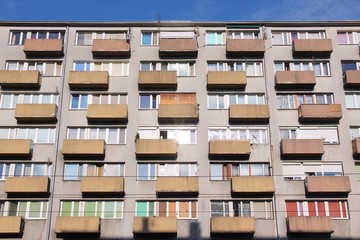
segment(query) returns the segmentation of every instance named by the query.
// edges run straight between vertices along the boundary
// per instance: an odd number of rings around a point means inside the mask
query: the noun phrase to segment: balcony
[[[0,157],[10,156],[21,157],[29,157],[32,155],[33,149],[33,141],[30,139],[0,139]]]
[[[347,70],[345,73],[344,85],[348,87],[359,87],[360,85],[360,70]]]
[[[35,176],[33,177],[7,177],[4,188],[4,192],[8,194],[45,194],[49,193],[49,185],[50,181],[49,177],[41,176]]]
[[[56,114],[57,112],[57,108],[56,104],[17,104],[16,107],[15,114],[15,118],[16,118],[18,122],[56,122],[57,120]]]
[[[255,219],[252,217],[211,217],[211,224],[210,222],[211,233],[216,234],[254,234],[255,232]]]
[[[70,70],[69,75],[68,83],[71,89],[107,89],[109,84],[109,75],[107,71],[71,71]]]
[[[127,122],[128,116],[128,105],[126,104],[90,104],[88,105],[87,114],[87,120],[90,122]]]
[[[140,157],[145,156],[158,156],[169,157],[173,157],[177,156],[177,140],[173,139],[137,139],[136,142],[136,156]]]
[[[23,232],[25,223],[23,218],[19,216],[0,216],[0,236],[9,235],[21,235]]]
[[[234,105],[230,105],[229,108],[229,121],[232,122],[254,122],[252,121],[261,122],[268,122],[270,117],[269,105],[265,104],[236,104]]]
[[[298,109],[298,113],[299,121],[302,122],[313,121],[320,122],[318,121],[325,122],[335,122],[339,121],[342,117],[342,115],[341,104],[301,104]]]
[[[136,234],[177,234],[177,221],[176,217],[134,217],[133,228],[133,233]]]
[[[331,39],[297,39],[293,41],[293,55],[295,56],[310,57],[314,56],[321,57],[330,57],[330,54],[333,52],[332,41]]]
[[[281,142],[281,153],[283,157],[307,156],[320,157],[324,154],[324,150],[323,141],[322,139],[283,139]]]
[[[226,54],[229,56],[239,57],[240,56],[246,56],[261,57],[264,55],[265,49],[265,40],[259,39],[227,39],[226,42]]]
[[[24,53],[28,56],[35,57],[42,57],[46,56],[49,57],[53,57],[62,56],[63,54],[63,40],[61,39],[26,39],[24,45],[24,50],[23,48]]]
[[[231,190],[232,194],[271,194],[275,191],[274,188],[274,181],[272,176],[243,176],[239,177],[232,177],[231,182]]]
[[[81,183],[81,192],[84,194],[95,194],[99,193],[104,194],[124,194],[124,179],[123,177],[119,177],[103,176],[97,177],[93,176],[95,177],[83,177]]]
[[[192,39],[186,39],[178,38],[176,39],[160,39],[159,44],[159,53],[160,57],[176,57],[181,58],[186,57],[190,57],[194,58],[197,57],[198,51],[198,47],[197,40],[196,38]]]
[[[125,39],[94,39],[93,42],[92,49],[92,53],[94,57],[129,57],[131,53],[130,50],[130,43]]]
[[[173,194],[171,193],[180,194],[198,194],[199,190],[199,181],[198,177],[183,177],[177,176],[175,177],[158,177],[156,183],[156,192],[159,194]]]
[[[0,70],[0,85],[1,87],[10,88],[40,88],[42,77],[39,71],[35,70],[19,71],[21,70]]]
[[[144,89],[176,89],[177,87],[177,72],[175,71],[139,71],[138,84],[139,88]]]
[[[351,190],[349,178],[348,176],[307,176],[305,180],[305,187],[306,193],[311,194],[336,194],[334,193],[343,194],[347,194],[352,191]]]
[[[312,88],[315,86],[316,82],[315,75],[314,71],[277,71],[275,75],[275,86],[281,88],[292,88],[297,87],[302,88],[300,87]]]
[[[353,155],[356,157],[360,157],[360,138],[357,138],[352,140],[352,145]]]
[[[245,88],[247,83],[246,72],[244,71],[209,71],[207,77],[207,85],[208,89],[230,89],[232,90],[237,89],[241,89],[241,90]]]
[[[158,109],[158,121],[161,122],[181,123],[186,122],[184,123],[192,122],[194,123],[199,121],[199,115],[198,108],[197,104],[159,104]]]
[[[100,232],[100,218],[98,217],[56,217],[55,229],[55,233],[60,234],[99,234]]]
[[[334,228],[332,218],[327,216],[294,216],[290,217],[287,217],[287,229],[288,233],[317,233],[330,234],[334,232]]]
[[[73,156],[77,157],[82,156],[87,156],[100,157],[105,155],[105,141],[103,140],[83,140],[65,139],[63,143],[63,145],[62,152],[64,156]]]
[[[210,140],[209,145],[209,155],[212,156],[217,156],[221,157],[228,156],[240,156],[238,157],[245,156],[249,156],[251,152],[250,144],[250,140]]]

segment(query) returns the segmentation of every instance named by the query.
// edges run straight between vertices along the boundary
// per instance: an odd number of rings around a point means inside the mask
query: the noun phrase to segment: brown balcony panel
[[[156,183],[156,192],[158,193],[162,193],[166,194],[177,193],[183,194],[187,193],[190,194],[194,194],[199,192],[199,181],[198,177],[182,177],[176,176],[178,177],[158,177]]]
[[[295,156],[322,156],[324,153],[323,139],[283,139],[281,142],[281,152],[282,156],[290,157]]]
[[[87,116],[86,116],[89,122],[126,122],[128,118],[128,105],[126,104],[89,104],[88,107],[87,112]]]
[[[287,229],[288,233],[319,233],[330,234],[334,232],[334,228],[332,218],[327,216],[290,216],[292,217],[287,217]]]
[[[109,84],[109,75],[107,71],[70,71],[68,81],[68,83],[71,89],[107,89]]]
[[[60,234],[99,234],[100,232],[100,218],[98,217],[56,217],[55,229],[55,233]]]
[[[104,156],[105,154],[105,141],[103,140],[83,140],[65,139],[63,143],[63,145],[62,152],[64,156]]]
[[[57,107],[56,104],[17,104],[16,107],[15,114],[15,118],[20,122],[55,122],[57,119],[56,115],[57,111]]]
[[[159,104],[158,111],[158,119],[159,121],[168,122],[197,122],[199,119],[198,107],[197,104]]]
[[[28,157],[32,155],[33,149],[33,144],[32,140],[28,139],[0,139],[0,157],[7,156],[24,157]]]
[[[139,156],[176,156],[177,154],[177,140],[173,139],[137,139],[136,142],[136,155]]]
[[[234,105],[230,105],[229,110],[229,120],[232,122],[248,122],[252,121],[263,122],[268,122],[270,117],[269,105],[265,104],[236,104]]]
[[[101,176],[99,177],[83,177],[81,183],[81,192],[84,194],[94,194],[98,193],[105,194],[124,194],[124,178],[122,177]]]
[[[197,39],[160,39],[159,46],[159,52],[160,56],[165,57],[196,57],[198,52],[198,48]]]
[[[24,45],[24,50],[23,50],[27,56],[62,56],[63,54],[63,44],[62,39],[26,39]]]
[[[360,87],[360,70],[347,70],[345,74],[344,85],[348,87]]]
[[[360,157],[360,138],[357,138],[352,140],[352,145],[353,155],[356,157]]]
[[[0,85],[1,87],[10,88],[14,87],[17,88],[40,88],[41,82],[41,75],[39,71],[35,70],[22,71],[12,70],[0,70]]]
[[[177,75],[176,71],[139,71],[138,84],[139,88],[144,89],[159,89],[157,88],[166,89],[176,89],[177,85]]]
[[[299,87],[314,87],[316,83],[315,75],[314,71],[277,71],[275,75],[275,83],[276,87],[283,88],[290,87],[288,88]]]
[[[310,193],[320,194],[337,193],[341,194],[346,194],[350,192],[351,192],[350,182],[348,176],[307,176],[305,180],[306,193],[312,194]]]
[[[226,46],[226,51],[227,55],[232,56],[263,56],[265,51],[265,41],[261,39],[227,39]]]
[[[240,177],[233,177],[231,180],[231,190],[232,194],[266,194],[273,193],[274,191],[274,181],[272,176],[244,176]]]
[[[49,193],[49,185],[50,181],[49,177],[43,176],[38,176],[34,177],[8,177],[5,182],[4,192],[8,194],[15,194],[19,193],[24,194],[44,194]]]
[[[296,56],[322,56],[329,57],[330,55],[333,51],[332,43],[331,39],[297,39],[293,41],[293,55]]]
[[[251,234],[255,233],[255,219],[252,217],[211,217],[211,233],[216,234]]]
[[[92,52],[93,56],[100,57],[129,57],[130,55],[130,46],[129,42],[125,39],[94,39],[93,42],[92,48]]]
[[[210,89],[220,89],[218,88],[225,89],[244,89],[247,83],[246,72],[244,71],[210,71],[208,72],[207,81],[207,87]]]
[[[341,104],[301,104],[298,109],[298,113],[299,121],[305,122],[308,121],[320,121],[324,122],[329,121],[327,122],[339,121],[342,117],[342,115]]]
[[[23,218],[19,216],[0,216],[0,236],[5,235],[19,235],[23,233],[25,223]]]
[[[209,145],[209,154],[212,156],[249,156],[251,152],[250,144],[250,140],[210,140]]]
[[[136,217],[134,218],[133,227],[133,233],[136,234],[176,234],[177,232],[177,221],[176,217]]]

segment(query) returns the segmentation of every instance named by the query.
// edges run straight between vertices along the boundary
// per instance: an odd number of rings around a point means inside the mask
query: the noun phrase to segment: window
[[[13,109],[16,107],[16,104],[46,104],[55,103],[57,106],[59,97],[57,94],[1,94],[0,97],[0,108],[4,108]]]
[[[125,144],[126,128],[115,128],[117,127],[109,128],[74,128],[70,127],[67,131],[67,139],[104,139],[107,144]]]
[[[46,201],[13,201],[9,200],[11,201],[6,201],[0,202],[0,216],[20,216],[25,218],[26,219],[45,219],[47,218],[48,206],[48,202]]]
[[[214,163],[210,163],[210,180],[222,181],[225,180],[231,180],[232,177],[243,176],[268,176],[270,175],[269,168],[269,164],[267,163],[235,163],[231,162],[227,163],[218,163],[212,162]]]
[[[360,164],[359,163],[355,163],[355,170],[356,178],[359,182],[360,180]]]
[[[206,45],[224,45],[225,43],[225,36],[226,36],[225,32],[213,31],[209,31],[207,32],[206,33]]]
[[[75,61],[73,65],[73,71],[108,71],[109,75],[112,76],[128,76],[129,74],[129,63],[127,62],[91,62]]]
[[[334,219],[348,219],[349,217],[347,201],[341,200],[342,201],[334,200],[329,201],[286,201],[286,208],[287,216],[330,216]]]
[[[302,94],[278,94],[277,97],[277,109],[296,109],[302,104],[333,104],[334,102],[333,94],[327,93],[319,93],[313,94],[306,93]]]
[[[354,61],[341,61],[342,70],[343,78],[347,77],[346,76],[346,71],[351,70],[360,70],[360,62]]]
[[[246,71],[246,74],[248,77],[253,76],[263,76],[263,66],[262,62],[208,62],[208,71]]]
[[[71,98],[70,109],[87,109],[88,104],[127,104],[127,95],[125,94],[72,94]]]
[[[25,71],[30,70],[38,70],[44,76],[61,76],[62,72],[62,63],[60,62],[26,62],[8,61],[7,60],[5,69],[8,70],[21,70]]]
[[[339,143],[338,132],[337,127],[281,127],[280,130],[280,135],[281,139],[323,139],[325,145],[326,144],[335,144]]]
[[[346,108],[351,109],[356,109],[360,108],[360,94],[354,93],[347,93],[345,94],[346,104]]]
[[[122,163],[113,163],[109,164],[99,163],[65,163],[64,166],[64,180],[81,180],[83,176],[124,176],[124,164]]]
[[[61,201],[61,206],[60,215],[63,216],[70,217],[68,216],[75,217],[80,217],[84,216],[88,217],[90,216],[94,216],[102,218],[123,218],[123,201],[117,201],[119,200],[111,201],[67,201],[63,200],[65,201]]]
[[[139,128],[138,131],[141,140],[142,139],[176,139],[179,145],[180,144],[196,144],[196,128],[161,128],[151,127],[148,127],[144,128]]]
[[[76,35],[76,42],[75,44],[80,46],[87,45],[92,45],[93,39],[126,39],[127,35],[127,33],[125,32],[77,32]]]
[[[141,41],[141,45],[144,46],[157,46],[159,41],[159,39],[158,32],[154,32],[156,31],[152,32],[142,32]]]
[[[265,99],[264,94],[208,94],[208,109],[228,109],[230,105],[237,104],[263,104],[265,103]]]
[[[48,174],[48,164],[42,163],[10,163],[0,162],[0,180],[4,180],[8,177],[14,177],[33,176],[47,176]]]
[[[136,205],[135,216],[142,217],[154,216],[163,217],[175,217],[178,219],[197,219],[197,201],[190,200],[188,201],[136,201]]]
[[[156,180],[157,176],[196,176],[197,174],[197,164],[195,163],[183,163],[179,164],[167,163],[138,163],[137,168],[137,180]]]
[[[175,71],[177,72],[177,76],[182,77],[188,77],[195,76],[195,62],[141,62],[140,65],[140,71]]]
[[[267,136],[267,128],[265,127],[244,127],[236,128],[230,127],[232,128],[209,128],[208,132],[208,136],[209,140],[214,139],[224,139],[245,140],[249,140],[253,144],[266,144],[268,143]]]
[[[38,31],[40,32],[34,31],[29,31],[31,32],[25,31],[10,31],[9,45],[24,45],[25,40],[28,39],[64,39],[64,32],[54,31]]]
[[[314,73],[316,77],[323,76],[330,76],[330,69],[329,62],[321,62],[315,61],[317,62],[275,62],[275,71],[314,71]]]
[[[272,44],[275,45],[291,45],[294,40],[299,39],[326,39],[326,35],[324,31],[316,31],[312,32],[272,32]]]
[[[359,36],[360,38],[359,32],[338,32],[337,34],[337,38],[338,44],[343,45],[358,44],[359,42]]]
[[[350,131],[351,139],[359,138],[360,136],[360,127],[350,127]]]
[[[342,176],[343,174],[342,162],[287,162],[283,162],[282,165],[283,172],[283,176],[284,180],[304,180],[308,176]]]
[[[253,217],[256,219],[273,219],[273,214],[272,201],[264,201],[242,200],[235,200],[233,201],[211,201],[211,216],[236,217]]]
[[[250,31],[228,31],[227,34],[227,39],[258,39],[259,37],[259,33],[257,30],[256,32]]]
[[[54,143],[55,141],[55,133],[56,129],[54,128],[0,128],[0,139],[32,139],[34,143]]]
[[[194,93],[164,93],[162,94],[140,94],[139,97],[139,109],[156,109],[158,108],[158,104],[184,104],[188,103],[192,104],[196,104],[196,94]]]

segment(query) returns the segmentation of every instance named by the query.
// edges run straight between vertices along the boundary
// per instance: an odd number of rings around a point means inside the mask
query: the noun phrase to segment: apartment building
[[[0,22],[0,238],[36,240],[59,239],[251,239],[290,239],[305,238],[360,239],[360,229],[357,224],[360,219],[360,58],[359,50],[360,21],[308,22],[170,22]]]

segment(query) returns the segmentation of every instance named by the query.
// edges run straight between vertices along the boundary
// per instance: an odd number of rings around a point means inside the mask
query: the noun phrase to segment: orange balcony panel
[[[234,194],[256,194],[273,193],[275,190],[274,185],[274,181],[272,176],[242,176],[240,177],[232,177],[231,182],[231,192]]]
[[[254,234],[255,232],[255,219],[252,217],[211,217],[211,224],[210,222],[211,233],[218,234]]]
[[[87,116],[86,116],[89,122],[126,122],[128,118],[128,105],[126,104],[89,104],[88,107],[87,112]]]
[[[130,55],[130,43],[125,39],[94,39],[93,41],[92,50],[93,56],[100,57],[129,57]]]
[[[33,149],[33,141],[30,139],[0,139],[0,156],[7,156],[24,157],[28,157],[32,155]]]
[[[199,119],[199,115],[198,108],[197,104],[159,104],[158,111],[158,119],[159,121],[180,122],[197,122]]]
[[[107,89],[109,84],[109,75],[107,71],[69,71],[68,83],[71,89]]]
[[[360,138],[357,138],[352,140],[352,145],[353,155],[357,157],[359,157],[360,155]]]
[[[210,71],[208,72],[207,81],[207,87],[211,89],[216,89],[220,88],[225,89],[244,89],[247,83],[246,72],[244,71]]]
[[[345,73],[345,78],[344,85],[348,87],[360,87],[360,70],[347,70]]]
[[[55,122],[57,119],[56,114],[57,112],[57,108],[56,104],[17,104],[16,107],[15,114],[15,118],[20,122]]]
[[[295,156],[322,156],[324,153],[323,139],[283,139],[281,142],[281,152],[282,156],[286,156],[290,157]]]
[[[50,181],[49,177],[41,176],[37,176],[35,177],[9,177],[7,178],[5,183],[4,192],[8,194],[15,194],[19,193],[24,194],[44,194],[49,193],[49,185]]]
[[[63,143],[63,145],[62,152],[64,156],[104,156],[105,154],[105,141],[103,140],[81,140],[69,139],[65,139]]]
[[[288,233],[319,233],[330,234],[334,232],[334,227],[333,222],[331,217],[325,216],[293,216],[291,217],[287,217],[287,229]]]
[[[136,155],[139,156],[176,156],[177,154],[177,140],[173,139],[137,139],[136,142]]]
[[[215,156],[249,156],[251,152],[250,144],[250,140],[210,140],[209,145],[209,154]]]
[[[95,177],[96,176],[93,176],[89,177],[83,177],[81,183],[81,192],[84,194],[92,194],[96,193],[109,194],[124,194],[124,178],[122,177],[103,176]]]
[[[275,85],[278,87],[287,87],[291,88],[295,86],[300,87],[314,87],[316,83],[315,75],[314,71],[277,71],[275,75]]]
[[[160,39],[159,44],[159,52],[160,56],[165,57],[196,57],[198,52],[198,48],[197,39],[184,39],[178,38],[180,39]]]
[[[298,109],[298,113],[299,121],[305,122],[308,121],[317,121],[326,122],[339,121],[342,117],[342,115],[341,104],[301,104]]]
[[[55,233],[60,234],[99,234],[100,232],[100,218],[98,217],[56,217],[55,229]]]
[[[178,177],[159,177],[157,178],[156,187],[156,192],[159,193],[198,193],[199,191],[199,181],[198,177],[182,177],[176,176]]]
[[[25,223],[23,218],[19,216],[0,216],[0,236],[5,235],[15,235],[19,234],[19,235],[23,233]]]
[[[293,55],[296,56],[322,56],[329,57],[332,52],[333,52],[332,41],[331,39],[297,39],[293,41]]]
[[[229,110],[229,120],[233,122],[241,122],[256,121],[260,122],[264,121],[268,122],[270,117],[269,105],[265,104],[236,104],[234,105],[230,105]]]
[[[26,39],[24,44],[24,48],[23,50],[27,56],[62,56],[63,54],[63,44],[62,39]]]
[[[263,56],[265,51],[265,40],[259,39],[227,39],[226,44],[226,51],[227,55],[232,56]]]
[[[133,233],[136,234],[176,234],[177,232],[177,221],[176,217],[136,217],[134,218],[133,227]]]
[[[311,194],[312,193],[324,194],[331,193],[347,193],[351,192],[350,182],[348,176],[307,176],[305,180],[305,182],[306,192]]]
[[[12,88],[12,87],[19,88],[40,88],[42,78],[40,72],[36,70],[19,71],[17,70],[0,70],[0,85],[1,87]]]
[[[139,71],[138,86],[143,89],[159,89],[157,88],[166,89],[176,89],[177,85],[177,72],[175,71]]]

